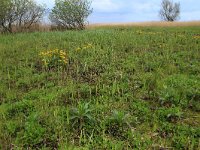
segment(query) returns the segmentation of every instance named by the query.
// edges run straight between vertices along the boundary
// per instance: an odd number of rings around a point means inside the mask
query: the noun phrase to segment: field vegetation
[[[105,27],[91,28],[82,31],[58,31],[42,33],[41,32],[0,35],[0,149],[97,149],[114,149],[118,150],[127,149],[185,149],[196,150],[200,149],[200,51],[200,27],[128,27],[109,26]]]

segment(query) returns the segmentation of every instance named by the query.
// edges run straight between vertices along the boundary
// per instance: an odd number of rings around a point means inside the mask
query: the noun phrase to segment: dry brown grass
[[[87,28],[105,27],[120,26],[118,27],[129,26],[138,26],[147,27],[149,26],[152,27],[150,26],[155,27],[153,26],[158,27],[171,27],[184,26],[182,27],[187,26],[200,26],[200,21],[192,21],[188,22],[141,22],[125,23],[104,23],[90,24]]]
[[[18,27],[13,25],[12,28],[12,33],[28,32],[47,32],[52,31],[52,29],[51,25],[45,24],[33,24],[32,26],[28,28],[24,27]]]
[[[199,26],[200,28],[200,21],[192,21],[188,22],[141,22],[123,23],[101,23],[91,24],[85,27],[88,29],[98,28],[105,27],[129,27],[133,26],[144,27],[182,27]],[[13,33],[24,32],[36,32],[34,31],[41,32],[48,32],[58,30],[63,30],[49,24],[35,24],[28,28],[29,29],[23,28],[16,28],[14,25],[12,28]],[[1,34],[1,30],[0,32]]]

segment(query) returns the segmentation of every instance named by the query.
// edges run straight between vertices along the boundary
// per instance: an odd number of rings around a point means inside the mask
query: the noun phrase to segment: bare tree
[[[91,2],[87,0],[56,0],[55,2],[55,6],[52,10],[49,17],[52,23],[57,26],[62,28],[69,29],[84,29],[87,22],[86,20],[88,16],[92,13],[92,9],[90,8],[91,4]]]
[[[162,20],[166,21],[170,21],[172,22],[178,20],[180,17],[180,3],[175,3],[171,0],[162,0],[161,4],[161,8],[159,12],[159,15]]]
[[[3,0],[0,4],[0,14],[1,12],[0,19],[0,27],[1,27],[3,31],[10,32],[12,32],[12,25],[17,19],[17,15],[15,11],[13,10],[15,9],[14,4],[16,3],[14,3],[10,0]]]
[[[12,27],[15,26],[18,30],[22,31],[24,29],[29,29],[34,23],[38,23],[43,16],[43,15],[45,11],[45,7],[37,4],[36,3],[34,0],[3,0],[3,3],[0,4],[0,12],[3,12],[1,16],[0,14],[0,26],[3,30],[11,33],[12,31]]]
[[[40,20],[41,20],[43,16],[45,11],[45,7],[40,5],[37,5],[34,1],[30,0],[20,0],[22,1],[21,8],[19,13],[19,17],[17,21],[17,27],[24,29],[28,29],[34,24],[40,22]]]

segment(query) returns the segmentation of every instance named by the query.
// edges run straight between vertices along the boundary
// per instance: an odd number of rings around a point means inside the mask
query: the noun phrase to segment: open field
[[[129,149],[183,149],[196,150],[200,149],[200,27],[128,27],[110,26],[106,27],[91,28],[83,31],[49,32],[22,33],[9,35],[0,35],[0,149],[77,149],[112,149],[116,150]]]
[[[159,22],[153,21],[151,22],[140,22],[124,23],[101,23],[91,24],[87,27],[89,28],[106,27],[110,27],[108,26],[113,27],[113,26],[118,27],[129,27],[127,26],[132,27],[130,26],[134,27],[136,26],[137,27],[185,27],[198,26],[196,27],[200,26],[200,21],[196,21],[184,22],[169,22],[163,21],[165,22]]]

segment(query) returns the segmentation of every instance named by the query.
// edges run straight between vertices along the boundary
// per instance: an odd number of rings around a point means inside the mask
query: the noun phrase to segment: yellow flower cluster
[[[81,47],[76,48],[76,51],[84,50],[85,49],[89,49],[93,47],[94,46],[90,43],[87,44]]]
[[[44,52],[40,52],[39,55],[42,59],[42,61],[45,66],[49,66],[53,67],[54,66],[63,65],[67,64],[67,56],[66,52],[62,51],[64,50],[54,49],[56,50],[49,50]]]
[[[195,39],[200,39],[200,35],[196,35],[192,37]]]
[[[143,31],[139,30],[135,32],[138,34],[143,34]]]

